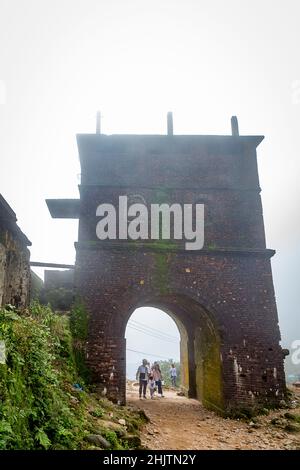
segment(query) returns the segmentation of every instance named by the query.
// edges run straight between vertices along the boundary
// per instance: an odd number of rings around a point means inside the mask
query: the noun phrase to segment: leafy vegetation
[[[74,294],[72,289],[68,289],[63,287],[48,289],[43,288],[40,292],[37,298],[44,305],[50,304],[52,309],[56,311],[56,310],[61,311],[69,311],[71,308],[73,302]]]
[[[128,448],[128,442],[107,428],[105,424],[112,414],[118,419],[125,416],[130,429],[132,419],[134,424],[138,418],[140,427],[142,421],[137,413],[129,412],[127,408],[119,407],[89,391],[77,371],[71,329],[76,333],[78,338],[84,338],[87,326],[86,318],[81,307],[77,307],[71,322],[67,315],[56,315],[50,308],[34,303],[29,309],[19,312],[10,306],[0,309],[0,341],[4,341],[6,349],[6,363],[0,363],[0,449],[85,449],[91,447],[86,438],[90,433],[101,434],[110,444],[112,448]]]
[[[171,382],[170,369],[172,364],[176,364],[175,365],[177,371],[177,375],[176,384],[178,387],[180,383],[180,363],[172,360],[173,359],[168,359],[170,360],[159,361],[159,363],[165,385],[169,387],[173,384]]]
[[[76,367],[80,376],[88,383],[90,380],[90,374],[85,362],[86,352],[86,342],[88,331],[88,318],[87,313],[83,304],[77,302],[71,311],[70,320],[70,328],[73,340],[73,351]]]

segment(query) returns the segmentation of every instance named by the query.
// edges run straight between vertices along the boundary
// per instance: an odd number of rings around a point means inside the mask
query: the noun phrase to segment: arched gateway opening
[[[180,295],[176,296],[162,296],[148,301],[144,300],[139,304],[131,309],[124,318],[123,326],[125,339],[126,328],[133,313],[142,307],[153,307],[168,314],[175,323],[178,329],[180,336],[180,356],[181,374],[180,387],[187,397],[199,399],[206,407],[222,411],[223,409],[222,394],[222,368],[220,348],[220,336],[218,332],[212,316],[204,307],[192,300]],[[149,354],[154,361],[155,352],[153,351]],[[124,345],[127,355],[128,353],[126,339]],[[156,351],[157,361],[161,355]]]
[[[130,395],[132,395],[132,391],[136,390],[136,375],[138,366],[142,364],[143,359],[147,359],[151,366],[157,361],[160,363],[163,369],[163,379],[166,385],[171,385],[170,368],[172,363],[176,364],[178,375],[177,374],[176,386],[179,390],[181,380],[180,371],[180,332],[173,318],[162,310],[152,307],[140,307],[134,311],[128,320],[125,333],[126,345],[126,367],[127,389],[127,399],[128,397],[128,387],[130,391]]]

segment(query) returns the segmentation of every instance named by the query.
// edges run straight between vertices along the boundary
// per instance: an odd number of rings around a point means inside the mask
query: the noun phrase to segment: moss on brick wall
[[[76,366],[79,374],[86,382],[90,382],[90,372],[86,364],[86,342],[88,334],[88,317],[87,312],[85,307],[82,302],[77,301],[71,311],[70,320],[70,329],[72,334],[73,340],[73,348]]]
[[[220,344],[219,339],[207,321],[203,320],[201,327],[197,327],[195,334],[195,352],[196,374],[196,384],[197,396],[207,408],[210,408],[222,413],[224,408],[222,389],[221,360],[220,359]]]
[[[153,276],[153,282],[155,287],[159,290],[160,294],[165,294],[169,292],[169,278],[168,273],[169,269],[168,264],[168,253],[159,252],[154,253],[155,265],[155,270]]]

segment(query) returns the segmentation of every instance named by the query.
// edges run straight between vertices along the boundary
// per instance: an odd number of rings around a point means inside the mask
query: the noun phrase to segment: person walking
[[[156,389],[156,385],[155,381],[153,377],[153,374],[152,376],[150,372],[149,378],[149,382],[148,383],[150,392],[150,396],[152,400],[154,397],[154,393]]]
[[[176,388],[177,371],[176,368],[175,364],[172,364],[170,370],[170,374],[172,386]]]
[[[138,367],[136,375],[136,380],[139,381],[139,398],[141,399],[143,393],[143,398],[146,399],[147,383],[148,385],[149,372],[148,361],[145,359],[143,359],[142,364]]]
[[[152,367],[151,374],[152,374],[156,384],[158,393],[161,397],[164,397],[162,387],[162,377],[161,370],[159,366],[158,362],[154,362],[153,366]]]

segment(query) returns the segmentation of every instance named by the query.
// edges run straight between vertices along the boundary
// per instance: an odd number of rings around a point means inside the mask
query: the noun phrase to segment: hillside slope
[[[69,316],[54,314],[49,307],[43,307],[36,303],[28,309],[18,313],[11,305],[0,310],[0,340],[5,346],[5,357],[0,365],[0,449],[89,449],[100,448],[121,449],[136,448],[140,446],[139,429],[146,419],[143,414],[126,407],[116,406],[85,385],[78,373],[75,363],[75,358]]]

